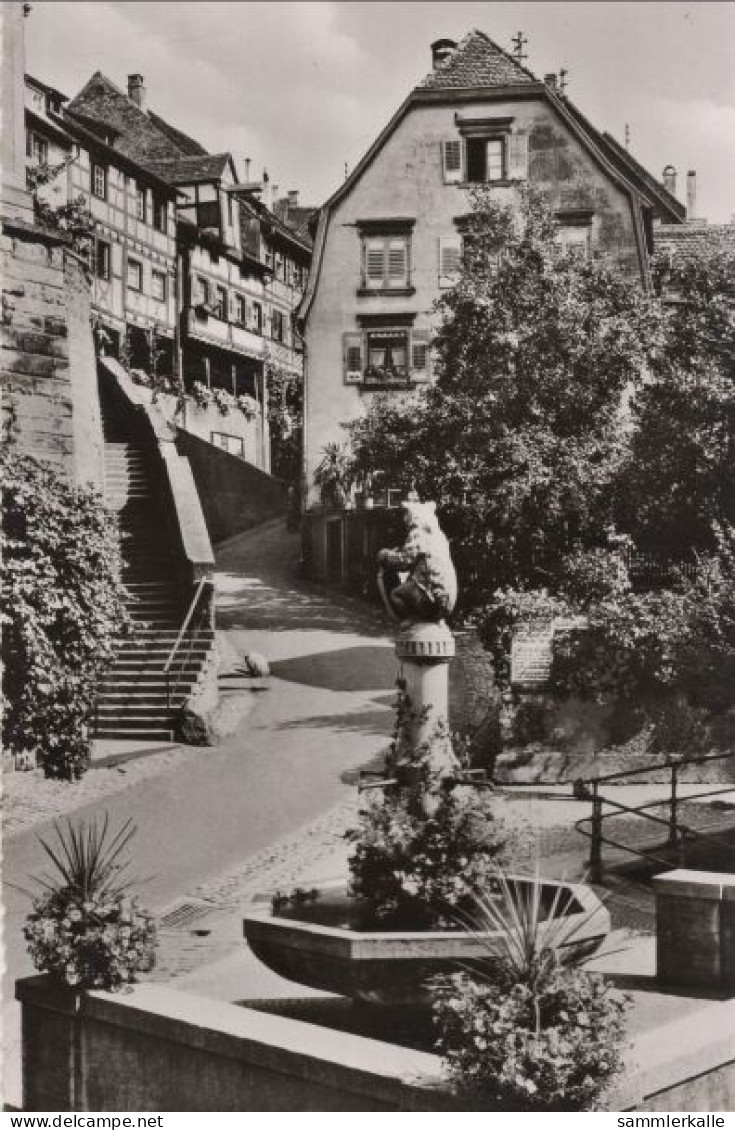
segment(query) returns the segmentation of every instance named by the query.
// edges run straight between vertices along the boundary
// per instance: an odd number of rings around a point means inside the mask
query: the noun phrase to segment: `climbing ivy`
[[[117,523],[92,487],[73,487],[49,464],[8,447],[0,456],[0,487],[2,491],[2,533],[3,583],[0,598],[4,701],[3,738],[5,750],[14,755],[35,754],[46,776],[70,780],[80,778],[88,764],[94,702],[101,675],[112,658],[114,637],[130,628],[120,576],[121,563]]]

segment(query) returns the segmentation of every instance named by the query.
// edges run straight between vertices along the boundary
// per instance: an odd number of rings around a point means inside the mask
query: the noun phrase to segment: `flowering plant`
[[[194,381],[191,387],[191,396],[197,406],[201,408],[205,408],[212,403],[214,398],[212,390],[202,382]]]
[[[254,398],[248,395],[243,394],[236,397],[236,405],[240,412],[250,421],[256,419],[258,412],[258,405]]]
[[[222,415],[228,415],[234,407],[236,403],[236,399],[231,393],[224,389],[216,388],[212,390],[213,401]]]
[[[107,814],[101,823],[54,825],[58,842],[53,846],[38,836],[41,845],[59,875],[38,880],[46,890],[35,900],[23,931],[31,957],[37,969],[72,987],[113,989],[135,980],[137,972],[150,970],[154,964],[155,928],[152,918],[127,894],[131,882],[122,878],[128,864],[119,862],[121,855],[134,834],[134,826],[127,820],[115,834],[110,832]]]
[[[437,1046],[460,1091],[479,1109],[530,1110],[589,1110],[598,1105],[605,1089],[620,1068],[625,1002],[597,975],[553,965],[538,992],[522,981],[509,984],[477,982],[464,972],[450,976],[437,992],[435,1015],[441,1032]]]
[[[434,1015],[439,1032],[437,1046],[459,1091],[480,1109],[531,1110],[584,1110],[594,1108],[621,1065],[627,998],[613,991],[602,977],[563,965],[560,956],[582,927],[567,915],[574,897],[560,884],[548,906],[538,869],[534,878],[520,883],[498,871],[486,893],[474,895],[474,914],[461,916],[465,927],[487,950],[483,967],[439,980],[435,988]],[[597,906],[583,919],[586,923],[599,912]]]

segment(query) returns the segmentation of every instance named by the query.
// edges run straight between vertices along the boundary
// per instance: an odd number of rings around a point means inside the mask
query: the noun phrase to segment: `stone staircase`
[[[119,413],[103,402],[103,428],[105,443],[105,498],[107,506],[118,513],[122,542],[123,580],[128,596],[128,610],[134,623],[134,633],[117,640],[115,657],[102,682],[96,710],[95,738],[172,741],[175,711],[190,693],[213,646],[214,636],[210,623],[197,626],[198,616],[184,636],[166,677],[165,666],[189,609],[178,582],[177,553],[167,532],[158,485],[158,477],[145,443],[122,423]]]

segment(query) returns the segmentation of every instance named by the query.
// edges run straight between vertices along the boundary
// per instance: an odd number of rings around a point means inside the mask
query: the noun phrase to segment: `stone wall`
[[[51,462],[77,483],[91,482],[101,488],[103,480],[103,450],[93,342],[91,331],[89,285],[82,264],[57,237],[19,222],[6,221],[3,231],[0,264],[3,279],[0,366],[4,418],[15,419],[13,432],[19,450]]]
[[[239,458],[188,432],[180,430],[177,439],[178,448],[190,461],[210,537],[213,543],[220,542],[263,522],[287,514],[287,484]]]
[[[140,984],[124,994],[103,992],[78,993],[57,987],[45,976],[18,981],[15,990],[23,1011],[23,1110],[28,1111],[447,1111],[455,1109],[438,1056],[323,1026],[316,1037],[313,1024],[176,991],[163,984]],[[638,1110],[711,1111],[731,1110],[735,1097],[735,1050],[732,1037],[732,1002],[708,1000],[697,1013],[687,1012],[663,1025],[649,1022],[647,1031],[634,1031],[618,1089],[610,1095],[607,1106],[612,1111]]]

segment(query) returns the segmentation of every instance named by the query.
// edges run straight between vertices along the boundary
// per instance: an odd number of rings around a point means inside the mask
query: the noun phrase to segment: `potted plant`
[[[486,947],[486,963],[439,980],[435,988],[434,1015],[439,1034],[438,1044],[455,1091],[469,1110],[595,1110],[622,1064],[628,998],[614,991],[601,976],[564,962],[564,956],[584,933],[589,916],[577,917],[573,903],[576,894],[560,886],[550,900],[538,873],[522,883],[498,870],[490,887],[474,897],[474,912],[462,920],[467,931]],[[489,937],[497,939],[492,947],[486,943]]]
[[[53,865],[55,874],[37,880],[44,891],[35,898],[23,931],[34,966],[57,982],[76,990],[90,988],[115,989],[136,980],[137,974],[152,969],[156,940],[155,923],[129,894],[132,880],[124,878],[129,865],[121,859],[136,830],[129,819],[113,833],[106,813],[102,821],[55,823],[56,843],[50,843],[39,836],[39,842]]]

